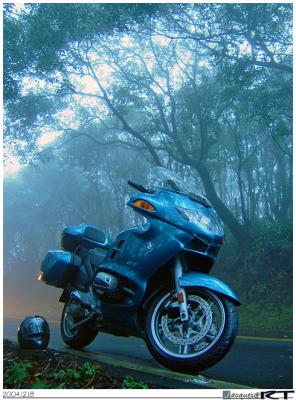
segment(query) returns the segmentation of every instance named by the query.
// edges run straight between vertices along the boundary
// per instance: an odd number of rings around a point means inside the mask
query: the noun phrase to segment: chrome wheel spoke
[[[205,313],[204,315],[201,316],[194,324],[195,326],[200,328],[201,326],[202,328],[203,322],[203,321],[206,317]]]
[[[209,333],[205,335],[206,340],[207,339],[210,339],[211,341],[215,339],[216,335]]]
[[[188,345],[185,345],[183,350],[183,354],[188,354]]]
[[[188,312],[190,319],[186,324],[182,323],[179,316],[175,315],[176,310],[174,310],[176,303],[175,297],[168,294],[160,301],[154,312],[152,320],[156,329],[152,330],[154,337],[160,348],[167,353],[183,358],[191,357],[203,353],[217,342],[223,331],[225,322],[225,313],[224,308],[219,298],[214,294],[204,291],[188,293],[187,303],[188,301]]]
[[[180,345],[179,348],[179,353],[183,355],[189,354],[188,353],[188,345]]]
[[[214,304],[214,302],[210,300],[209,302],[208,300],[208,303],[210,307],[211,308]]]

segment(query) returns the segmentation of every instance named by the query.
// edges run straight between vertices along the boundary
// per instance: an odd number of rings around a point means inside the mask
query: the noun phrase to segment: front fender
[[[240,305],[241,303],[237,296],[231,288],[223,282],[217,278],[203,273],[194,272],[188,273],[184,275],[179,278],[179,286],[185,288],[191,288],[200,287],[208,289],[220,294],[228,298],[233,301],[236,305]]]

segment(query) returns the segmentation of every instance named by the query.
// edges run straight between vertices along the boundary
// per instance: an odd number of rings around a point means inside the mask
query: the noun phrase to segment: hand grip
[[[147,189],[141,185],[140,185],[129,180],[128,183],[131,186],[141,192],[146,193],[152,193],[154,192]]]

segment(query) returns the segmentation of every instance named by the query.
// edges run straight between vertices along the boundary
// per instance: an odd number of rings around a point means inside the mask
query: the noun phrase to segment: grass
[[[4,339],[4,358],[3,385],[5,389],[87,389],[96,388],[139,389],[160,388],[138,380],[131,376],[114,377],[100,365],[91,363],[80,359],[76,359],[66,353],[55,353],[50,350],[43,351],[41,350],[30,351],[26,350],[20,350],[18,346]]]

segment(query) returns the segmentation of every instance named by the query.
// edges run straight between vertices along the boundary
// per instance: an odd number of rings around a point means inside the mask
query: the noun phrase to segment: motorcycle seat
[[[66,250],[74,252],[78,246],[88,249],[99,248],[103,248],[107,249],[111,247],[112,243],[111,239],[109,238],[103,230],[94,226],[87,224],[81,224],[77,226],[68,227],[63,230],[61,237],[61,241],[62,247]]]

